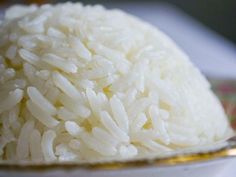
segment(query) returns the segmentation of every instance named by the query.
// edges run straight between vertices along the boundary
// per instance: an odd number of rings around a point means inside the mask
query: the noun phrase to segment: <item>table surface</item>
[[[167,34],[188,54],[190,58],[200,69],[205,74],[210,77],[223,78],[227,78],[236,79],[236,46],[232,43],[221,36],[215,33],[180,10],[174,6],[169,4],[151,3],[110,3],[105,5],[106,7],[111,8],[115,7],[120,8],[145,20],[156,26]],[[236,165],[236,160],[232,162],[232,163],[225,167],[223,171],[219,173],[217,177],[235,177],[236,171],[235,169]],[[3,13],[3,9],[0,8],[0,19]]]

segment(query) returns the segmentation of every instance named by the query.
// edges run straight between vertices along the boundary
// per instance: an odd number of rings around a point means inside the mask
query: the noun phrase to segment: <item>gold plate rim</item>
[[[47,170],[58,169],[78,169],[101,170],[119,170],[135,168],[156,167],[169,167],[183,165],[188,165],[206,162],[211,161],[236,157],[236,136],[227,141],[227,145],[221,148],[214,150],[202,152],[197,152],[178,154],[172,156],[160,158],[147,159],[143,159],[123,161],[99,162],[101,163],[78,163],[74,162],[68,163],[61,163],[39,164],[10,164],[4,163],[0,164],[0,170],[4,170],[35,171]]]

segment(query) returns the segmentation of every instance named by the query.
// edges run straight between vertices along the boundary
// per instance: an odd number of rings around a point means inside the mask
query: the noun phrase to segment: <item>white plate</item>
[[[236,136],[228,141],[199,149],[193,149],[185,151],[180,151],[170,155],[163,157],[154,158],[149,160],[135,160],[127,162],[106,162],[98,164],[75,164],[77,163],[63,164],[33,165],[30,163],[21,164],[11,165],[0,164],[0,176],[4,177],[8,176],[15,177],[63,177],[119,177],[123,176],[132,177],[196,177],[225,177],[223,176],[232,177],[227,174],[228,170],[226,169],[233,169],[236,164]]]
[[[184,165],[164,167],[154,167],[136,168],[120,170],[102,170],[80,169],[75,168],[71,169],[64,169],[56,168],[44,170],[32,171],[23,171],[25,170],[18,171],[6,170],[0,172],[0,176],[5,177],[9,176],[14,177],[72,177],[124,177],[122,176],[131,177],[188,177],[220,177],[219,174],[226,177],[231,177],[226,175],[227,173],[226,168],[233,163],[235,164],[235,159],[224,159],[222,160],[210,161],[202,163],[198,163],[190,165]]]

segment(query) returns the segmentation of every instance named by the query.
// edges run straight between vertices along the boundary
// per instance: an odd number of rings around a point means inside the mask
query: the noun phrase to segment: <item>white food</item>
[[[178,149],[207,145],[227,139],[232,132],[224,112],[218,100],[210,89],[209,83],[183,52],[164,34],[152,26],[119,10],[107,10],[100,6],[84,6],[78,3],[66,3],[66,4],[35,6],[15,6],[9,9],[0,26],[0,157],[3,162],[7,160],[15,162],[20,160],[32,162],[54,162],[67,161],[82,162],[143,157],[147,155],[161,155]]]

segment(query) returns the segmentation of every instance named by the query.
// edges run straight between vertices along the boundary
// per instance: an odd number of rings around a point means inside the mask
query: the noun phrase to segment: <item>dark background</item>
[[[212,29],[222,35],[226,37],[232,41],[236,44],[236,0],[80,0],[85,4],[110,3],[118,2],[121,3],[138,2],[136,3],[143,2],[147,3],[160,2],[167,2],[175,5],[184,11]],[[33,3],[31,2],[41,3],[50,2],[48,3],[62,2],[66,0],[4,0],[0,0],[0,5],[4,5],[12,3]]]

